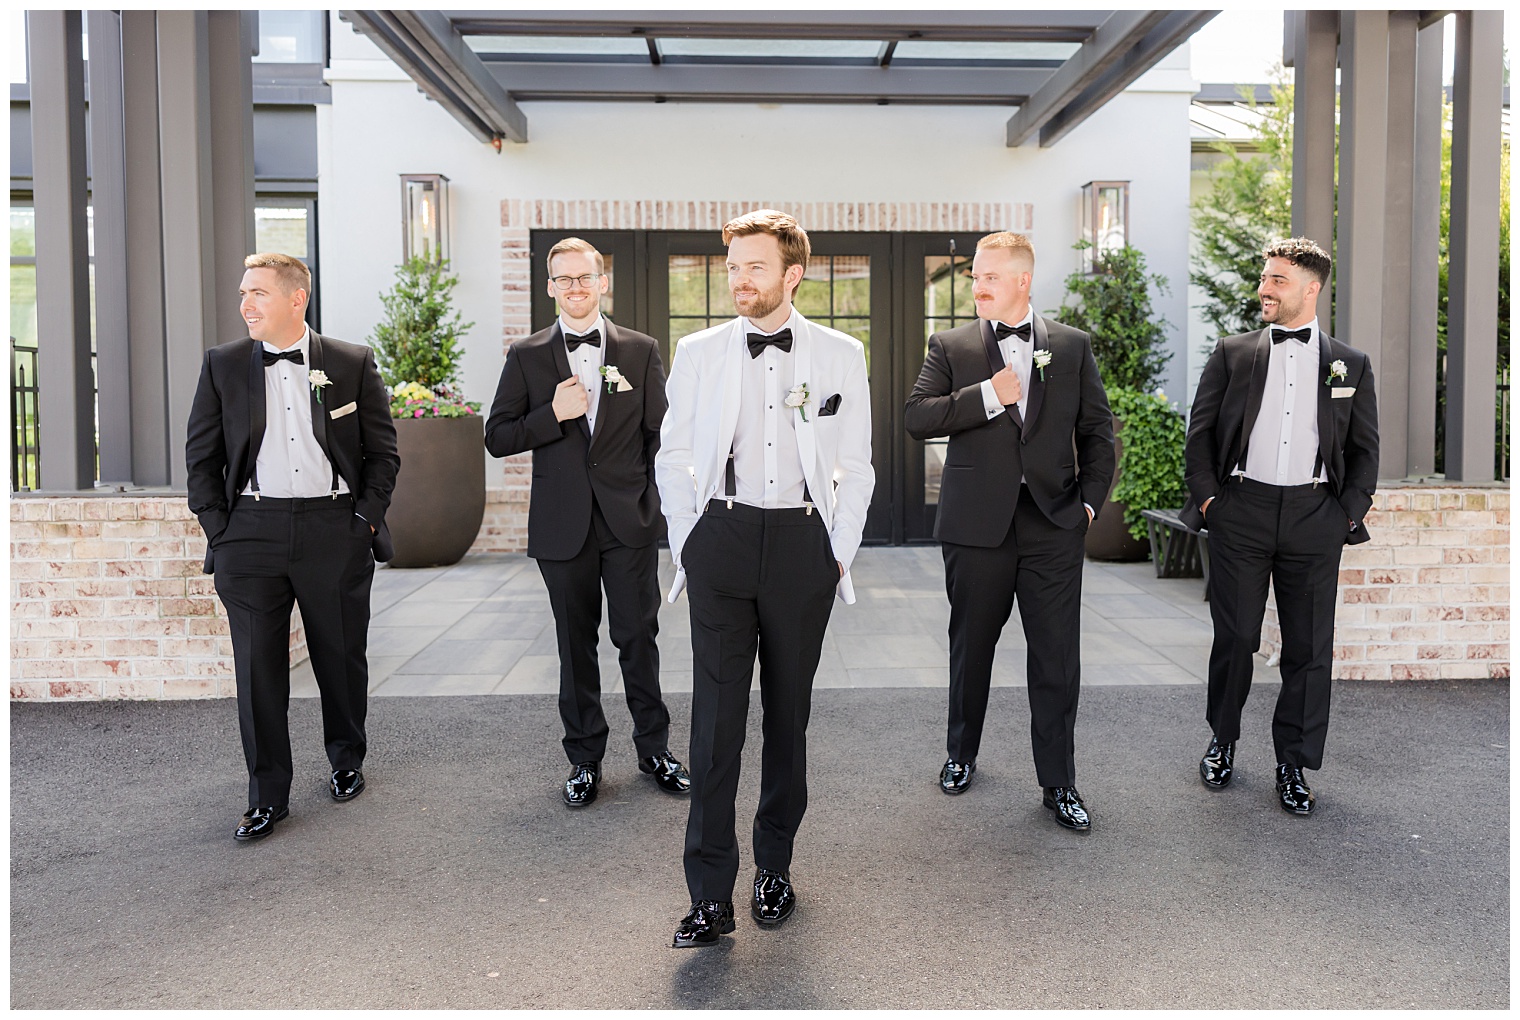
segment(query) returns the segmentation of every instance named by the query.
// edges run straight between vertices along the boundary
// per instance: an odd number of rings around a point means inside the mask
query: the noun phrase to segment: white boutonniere
[[[606,383],[608,393],[632,391],[633,387],[621,373],[617,366],[611,365],[604,365],[599,370]]]
[[[1339,359],[1332,362],[1330,366],[1330,371],[1325,381],[1325,385],[1333,385],[1334,381],[1339,380],[1343,381],[1347,378],[1348,368],[1344,361]]]
[[[788,408],[795,408],[801,413],[803,421],[808,421],[806,406],[811,400],[807,383],[803,382],[796,385],[789,391],[784,401],[784,405]]]
[[[331,381],[323,370],[317,369],[309,371],[309,383],[317,398],[319,403],[322,403],[322,388],[331,385]]]
[[[1045,370],[1051,362],[1053,356],[1051,350],[1047,349],[1036,349],[1033,353],[1033,361],[1034,367],[1038,368],[1040,372],[1040,379],[1043,383],[1045,379]]]

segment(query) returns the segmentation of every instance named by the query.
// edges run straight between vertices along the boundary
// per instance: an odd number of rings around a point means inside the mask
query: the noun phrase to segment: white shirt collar
[[[570,329],[566,321],[561,314],[558,318],[558,323],[564,336],[584,336],[593,331],[598,331],[601,335],[605,337],[605,331],[603,319],[600,311],[592,326],[587,330],[580,332]]]
[[[302,336],[295,344],[285,348],[280,348],[266,341],[261,341],[265,349],[274,353],[281,353],[284,351],[299,350],[305,360],[309,353],[311,331],[308,324],[304,329]]]
[[[785,323],[776,329],[768,332],[763,331],[751,320],[742,316],[746,333],[751,332],[766,336],[772,336],[784,329],[793,328],[795,320],[798,314],[794,305]]]

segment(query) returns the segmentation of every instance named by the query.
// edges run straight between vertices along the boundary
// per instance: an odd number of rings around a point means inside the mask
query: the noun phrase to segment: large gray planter
[[[482,417],[475,415],[460,418],[396,419],[401,468],[387,518],[396,554],[389,565],[402,568],[441,566],[456,564],[470,548],[480,530],[485,506],[485,474]]]
[[[1112,500],[1112,493],[1117,485],[1123,468],[1122,447],[1122,421],[1114,418],[1116,468],[1106,502],[1101,514],[1094,520],[1085,537],[1085,553],[1088,558],[1105,561],[1134,562],[1145,560],[1149,554],[1150,548],[1149,539],[1134,539],[1124,521],[1125,505]]]

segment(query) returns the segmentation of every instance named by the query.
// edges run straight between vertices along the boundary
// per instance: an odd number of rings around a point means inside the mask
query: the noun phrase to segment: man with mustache
[[[944,559],[950,618],[948,757],[938,779],[945,794],[963,794],[975,771],[986,712],[996,643],[1017,599],[1028,646],[1027,677],[1034,759],[1043,802],[1061,826],[1082,832],[1090,828],[1090,816],[1075,786],[1074,729],[1080,686],[1079,635],[1085,532],[1106,498],[1115,465],[1111,414],[1087,334],[1033,313],[1030,300],[1035,249],[1025,236],[1000,231],[979,240],[971,269],[978,321],[930,336],[927,358],[906,404],[906,429],[917,440],[949,436],[935,527]]]
[[[657,541],[664,529],[652,469],[665,407],[665,381],[657,341],[602,317],[599,300],[609,287],[603,257],[588,241],[571,237],[557,242],[547,254],[548,290],[561,312],[554,324],[510,346],[485,431],[486,450],[498,458],[534,451],[527,554],[538,563],[554,614],[560,665],[559,707],[565,734],[561,743],[573,769],[563,785],[562,798],[572,808],[585,807],[597,799],[609,730],[601,705],[601,679],[597,652],[604,586],[607,594],[609,636],[619,652],[639,768],[667,793],[686,794],[690,785],[685,767],[670,754],[667,743],[670,717],[659,686]]]
[[[728,222],[723,230],[730,290],[740,317],[681,339],[673,360],[656,473],[677,574],[670,598],[688,589],[694,663],[690,761],[693,788],[683,861],[692,905],[672,939],[676,948],[713,945],[734,928],[733,890],[740,862],[735,830],[735,801],[754,663],[758,652],[763,712],[760,801],[753,828],[755,875],[750,913],[761,926],[780,925],[798,904],[789,873],[794,840],[806,808],[806,735],[813,681],[834,596],[855,602],[848,570],[859,545],[874,481],[870,457],[870,402],[863,345],[851,336],[810,322],[791,306],[811,254],[807,235],[789,214],[761,209]]]
[[[1267,245],[1258,290],[1266,329],[1222,338],[1204,367],[1192,405],[1185,449],[1186,481],[1191,495],[1179,517],[1194,530],[1208,527],[1211,566],[1208,590],[1215,634],[1210,656],[1206,718],[1214,734],[1199,767],[1204,785],[1221,790],[1232,781],[1234,752],[1260,639],[1269,580],[1274,590],[1282,638],[1280,665],[1283,683],[1273,719],[1277,800],[1290,815],[1309,816],[1316,802],[1302,771],[1321,767],[1328,723],[1337,583],[1342,547],[1369,541],[1363,518],[1372,504],[1380,459],[1374,376],[1367,355],[1321,331],[1315,303],[1331,272],[1331,257],[1308,238],[1290,238]]]

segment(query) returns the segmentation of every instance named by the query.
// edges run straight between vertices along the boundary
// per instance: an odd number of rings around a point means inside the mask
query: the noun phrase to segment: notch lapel
[[[571,369],[565,340],[560,323],[556,318],[553,334],[548,341],[559,375],[555,381],[556,385],[575,374]],[[591,437],[591,431],[586,418],[584,414],[575,420],[583,436],[589,441]]]
[[[718,427],[712,462],[709,466],[710,479],[715,493],[722,488],[726,460],[733,445],[741,396],[743,358],[748,356],[745,341],[744,318],[740,317],[734,320],[725,350],[722,372]]]
[[[985,349],[991,374],[995,374],[1006,366],[994,328],[990,321],[978,318],[978,325]],[[1016,405],[1007,406],[1007,411],[1014,422],[1022,428],[1024,423],[1022,414]]]
[[[264,343],[250,338],[251,345],[249,375],[249,448],[247,468],[247,475],[250,479],[255,472],[257,460],[266,428],[267,417],[265,381],[265,369],[263,363]],[[239,481],[239,492],[248,479]]]
[[[1271,349],[1270,326],[1260,332],[1254,351],[1246,405],[1241,432],[1237,446],[1239,452],[1234,463],[1226,466],[1226,471],[1232,471],[1238,466],[1243,467],[1250,436],[1261,408],[1268,371]]]
[[[1046,387],[1042,372],[1035,366],[1032,359],[1030,369],[1030,390],[1027,402],[1027,414],[1024,424],[1025,435],[1032,430],[1042,405]],[[1033,351],[1050,350],[1047,324],[1037,312],[1033,317]]]
[[[617,346],[614,323],[604,315],[602,319],[604,329],[602,362],[604,366],[619,366],[615,357]],[[603,390],[599,397],[598,415],[595,426],[591,431],[591,445],[594,447],[597,440],[604,432],[610,406],[607,400],[611,395],[603,385]]]

